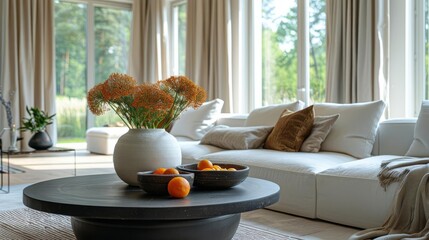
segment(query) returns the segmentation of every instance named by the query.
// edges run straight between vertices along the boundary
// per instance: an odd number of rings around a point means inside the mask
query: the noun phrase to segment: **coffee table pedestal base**
[[[73,217],[71,219],[72,227],[75,235],[78,240],[113,239],[126,239],[165,240],[175,239],[200,240],[230,240],[234,236],[239,224],[241,214],[233,214],[229,215],[221,216],[211,218],[188,220],[121,220],[93,219]]]

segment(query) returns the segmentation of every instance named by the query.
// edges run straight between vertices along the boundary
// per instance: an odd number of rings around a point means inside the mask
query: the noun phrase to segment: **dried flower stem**
[[[104,83],[98,84],[88,91],[87,99],[89,110],[96,115],[101,115],[109,109],[114,110],[128,128],[168,128],[179,116],[186,108],[191,107],[197,108],[206,100],[206,91],[184,76],[173,76],[165,80],[159,81],[155,84],[147,84],[137,85],[137,81],[125,74],[113,73],[109,77]]]

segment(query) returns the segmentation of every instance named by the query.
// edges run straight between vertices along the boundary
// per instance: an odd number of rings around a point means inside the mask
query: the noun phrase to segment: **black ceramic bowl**
[[[249,171],[249,167],[247,166],[235,164],[213,163],[213,165],[218,165],[222,168],[235,168],[237,171],[224,171],[220,170],[216,171],[205,171],[197,170],[197,164],[187,164],[178,166],[177,169],[182,171],[194,173],[194,179],[193,186],[200,188],[215,189],[226,189],[237,185],[244,181],[248,177]]]
[[[194,174],[187,172],[179,171],[179,174],[153,174],[153,171],[147,171],[143,172],[137,172],[138,178],[139,186],[146,192],[150,194],[159,195],[168,195],[168,185],[169,181],[175,177],[179,176],[187,179],[191,186],[192,186],[194,178]]]

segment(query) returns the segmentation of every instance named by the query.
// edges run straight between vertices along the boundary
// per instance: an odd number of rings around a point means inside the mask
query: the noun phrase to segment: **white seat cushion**
[[[193,163],[202,156],[212,153],[218,152],[221,151],[226,151],[223,149],[215,146],[209,145],[205,145],[199,144],[199,141],[195,141],[191,139],[182,137],[177,137],[178,141],[181,148],[182,156],[182,164]]]
[[[352,161],[356,159],[348,155],[337,153],[320,152],[316,154],[315,153],[291,152],[284,152],[262,149],[253,149],[249,150],[231,150],[213,153],[201,157],[206,158],[214,162],[234,163],[246,165],[250,167],[250,176],[265,179],[277,183],[281,189],[279,202],[269,207],[270,208],[276,210],[307,217],[315,218],[316,214],[316,173],[345,162]]]
[[[325,170],[317,175],[317,217],[321,219],[346,225],[362,228],[371,228],[381,226],[389,215],[391,210],[395,193],[399,185],[398,183],[393,183],[388,187],[386,192],[380,185],[377,176],[380,170],[380,165],[383,160],[395,158],[399,156],[387,155],[377,156],[342,164],[336,167]]]

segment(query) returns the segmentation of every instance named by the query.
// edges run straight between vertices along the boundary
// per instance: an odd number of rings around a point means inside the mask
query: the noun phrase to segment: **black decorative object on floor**
[[[29,146],[37,150],[45,150],[53,146],[52,140],[46,131],[38,131],[40,132],[36,132],[29,141]]]

